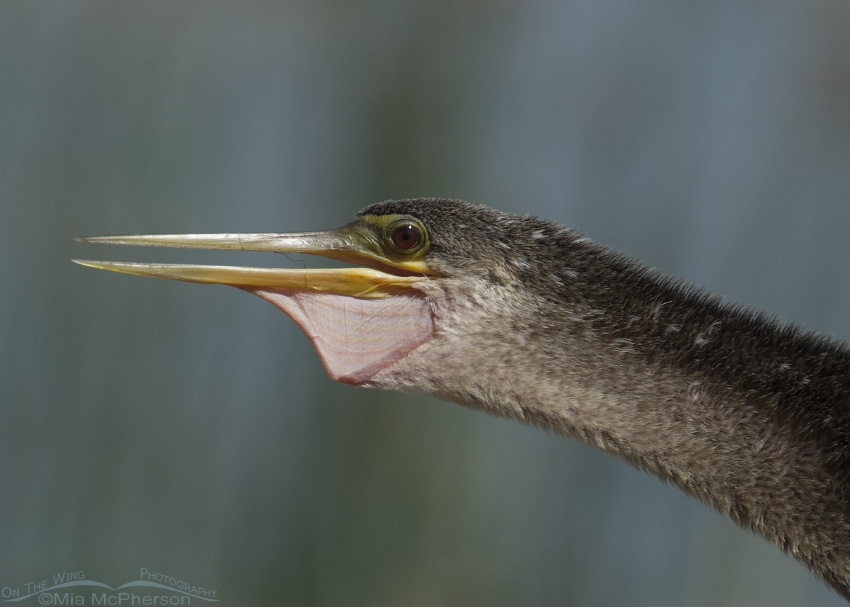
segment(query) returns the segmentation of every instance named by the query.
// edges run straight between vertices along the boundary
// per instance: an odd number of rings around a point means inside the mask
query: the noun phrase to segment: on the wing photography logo
[[[87,578],[85,570],[57,572],[43,578],[28,581],[18,586],[0,585],[0,598],[5,603],[14,603],[26,605],[89,607],[110,606],[129,607],[179,606],[196,604],[214,603],[219,601],[217,589],[199,586],[171,575],[141,567],[138,579],[114,587],[100,581]]]

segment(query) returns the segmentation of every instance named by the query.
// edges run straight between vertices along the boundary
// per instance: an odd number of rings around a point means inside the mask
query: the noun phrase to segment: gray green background
[[[576,442],[429,398],[361,390],[329,381],[307,339],[275,308],[236,290],[120,276],[74,266],[69,258],[301,266],[298,258],[255,254],[110,248],[73,242],[73,236],[125,233],[312,230],[341,225],[367,203],[394,197],[449,196],[558,220],[678,276],[830,334],[850,338],[850,5],[845,0],[751,1],[612,0],[273,2],[37,1],[0,3],[0,575],[0,586],[16,586],[61,570],[85,570],[87,577],[116,586],[136,578],[141,566],[218,590],[222,605],[468,606],[563,605],[838,605],[842,602],[794,560],[674,488]]]

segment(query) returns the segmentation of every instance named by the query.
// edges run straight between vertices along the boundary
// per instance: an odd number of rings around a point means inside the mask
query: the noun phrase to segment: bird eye
[[[403,223],[393,229],[390,236],[392,243],[403,252],[411,251],[417,247],[422,240],[422,235],[419,227],[411,223]]]

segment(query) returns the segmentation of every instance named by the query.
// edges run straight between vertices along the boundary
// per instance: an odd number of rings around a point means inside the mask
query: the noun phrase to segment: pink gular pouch
[[[433,320],[427,300],[424,295],[414,293],[379,299],[365,298],[295,289],[256,289],[242,288],[268,301],[287,314],[309,338],[322,360],[326,372],[335,381],[357,385],[368,382],[375,374],[403,357],[430,338],[433,332]]]

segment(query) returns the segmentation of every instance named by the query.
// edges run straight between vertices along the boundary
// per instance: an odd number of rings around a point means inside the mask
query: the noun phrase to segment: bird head
[[[529,241],[512,232],[520,228],[529,231],[527,223],[513,221],[511,215],[459,201],[440,199],[418,199],[377,203],[362,210],[352,222],[334,230],[300,233],[134,235],[85,238],[86,242],[131,245],[303,253],[326,256],[355,266],[329,269],[289,269],[88,261],[74,260],[85,266],[137,275],[201,283],[231,285],[264,298],[288,314],[310,338],[332,380],[359,385],[378,385],[377,375],[394,378],[387,387],[399,387],[407,374],[401,371],[398,363],[414,350],[438,340],[440,335],[458,335],[468,330],[459,324],[485,322],[486,304],[472,314],[453,315],[459,304],[473,310],[485,300],[504,298],[498,291],[521,279],[522,271],[531,266],[515,243]],[[453,317],[463,318],[463,323],[454,322]]]

